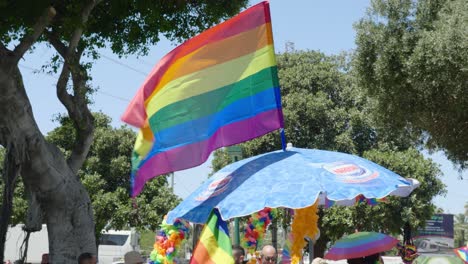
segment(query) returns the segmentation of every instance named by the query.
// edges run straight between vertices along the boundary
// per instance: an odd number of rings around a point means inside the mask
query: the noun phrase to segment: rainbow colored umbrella
[[[381,233],[373,232],[357,232],[339,240],[335,244],[328,252],[325,256],[325,259],[334,260],[350,259],[362,257],[372,255],[377,253],[386,251],[392,249],[398,242],[398,240],[390,236]]]
[[[454,251],[457,255],[458,256],[466,263],[468,263],[468,245],[466,246],[454,249]]]

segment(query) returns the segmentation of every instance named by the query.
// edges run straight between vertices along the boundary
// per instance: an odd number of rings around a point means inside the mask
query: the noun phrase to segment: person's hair
[[[244,248],[238,245],[233,245],[232,248],[233,251],[238,250],[236,251],[240,251],[242,255],[245,255],[245,251]]]
[[[350,264],[363,264],[364,262],[364,258],[360,257],[360,258],[347,259],[347,263]]]
[[[379,260],[380,254],[378,253],[376,254],[375,254],[368,256],[364,257],[364,263],[367,264],[374,264]]]
[[[93,258],[93,254],[92,254],[88,252],[84,252],[86,253],[82,253],[78,258],[78,264],[82,264],[82,262],[86,260],[91,259]]]

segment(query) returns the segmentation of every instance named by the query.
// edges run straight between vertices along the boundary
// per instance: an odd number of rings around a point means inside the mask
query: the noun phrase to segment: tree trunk
[[[11,217],[12,213],[13,201],[13,195],[16,185],[17,178],[19,173],[19,167],[15,159],[14,150],[15,152],[14,146],[9,146],[4,162],[4,172],[2,176],[4,183],[4,190],[3,195],[2,208],[0,218],[0,252],[3,252],[0,256],[0,263],[4,263],[4,254],[6,238],[8,227]]]
[[[314,243],[313,247],[314,247],[313,251],[314,255],[314,258],[318,257],[323,258],[325,253],[327,242],[328,244],[329,240],[327,237],[323,236],[322,236]]]
[[[29,100],[26,94],[17,62],[12,58],[11,54],[0,52],[0,117],[1,145],[7,147],[11,145],[15,147],[16,159],[20,162],[21,174],[26,189],[29,193],[30,212],[43,212],[29,215],[28,224],[31,229],[36,229],[43,222],[47,223],[48,230],[50,259],[52,263],[76,263],[78,255],[84,252],[97,253],[94,232],[94,224],[91,203],[87,192],[57,147],[46,142],[35,121]]]
[[[326,232],[323,231],[323,226],[322,224],[323,218],[325,213],[323,208],[320,207],[318,211],[318,222],[317,224],[319,228],[319,230],[322,230],[322,232],[320,232],[320,236],[314,244],[313,247],[314,258],[318,257],[323,258],[324,256],[327,244],[330,240],[328,236],[327,238]]]

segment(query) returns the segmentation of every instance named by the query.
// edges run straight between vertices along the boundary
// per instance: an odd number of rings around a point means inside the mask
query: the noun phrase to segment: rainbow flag
[[[468,263],[468,244],[467,246],[454,249],[454,251],[457,255],[459,257],[466,263]]]
[[[262,2],[248,9],[234,17],[190,39],[167,54],[154,68],[122,116],[123,121],[141,129],[136,142],[132,162],[132,196],[141,192],[145,182],[156,176],[200,165],[207,159],[212,151],[221,147],[233,145],[255,138],[282,127],[283,121],[279,86],[268,2]]]
[[[193,255],[190,261],[190,264],[213,264],[217,263],[222,264],[233,264],[234,260],[232,256],[232,248],[227,225],[221,218],[217,209],[213,209],[208,221],[202,231],[198,243],[193,252]]]

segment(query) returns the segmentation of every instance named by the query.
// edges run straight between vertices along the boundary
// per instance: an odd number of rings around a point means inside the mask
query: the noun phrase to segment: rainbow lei
[[[174,257],[176,256],[181,244],[185,239],[189,230],[190,226],[188,222],[184,220],[177,219],[172,226],[166,223],[166,219],[165,217],[161,225],[161,228],[156,235],[155,241],[154,248],[150,255],[151,264],[170,264],[174,263]]]
[[[247,224],[244,231],[244,236],[241,241],[242,245],[249,253],[254,254],[258,244],[262,242],[264,238],[265,233],[268,226],[271,222],[273,218],[277,216],[277,210],[270,208],[265,208],[260,211],[251,215],[248,220]]]

